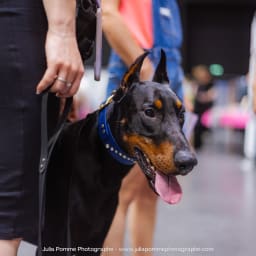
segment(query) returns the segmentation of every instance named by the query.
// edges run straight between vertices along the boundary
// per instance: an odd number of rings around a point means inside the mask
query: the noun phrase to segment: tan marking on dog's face
[[[176,168],[174,163],[173,154],[174,149],[172,144],[171,143],[167,141],[162,143],[158,145],[155,145],[151,139],[144,137],[136,135],[125,135],[125,140],[129,147],[130,154],[134,155],[134,147],[136,147],[142,151],[150,160],[153,166],[158,170],[166,174],[169,174],[176,171]]]
[[[161,110],[159,109],[162,109],[163,105],[162,101],[159,99],[158,99],[154,101],[154,105],[157,109]]]
[[[180,109],[182,107],[182,103],[178,98],[175,103],[176,103],[177,108]]]

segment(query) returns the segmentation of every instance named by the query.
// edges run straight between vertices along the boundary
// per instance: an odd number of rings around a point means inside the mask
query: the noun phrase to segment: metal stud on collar
[[[115,140],[115,139],[112,134],[108,123],[106,117],[106,108],[109,104],[104,103],[102,108],[99,112],[98,127],[99,136],[101,139],[106,149],[113,158],[120,163],[126,165],[133,165],[135,161],[133,158],[128,156],[120,147]],[[111,102],[111,99],[107,100]]]

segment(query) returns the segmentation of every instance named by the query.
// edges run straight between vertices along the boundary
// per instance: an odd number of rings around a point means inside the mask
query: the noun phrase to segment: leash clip
[[[112,102],[113,102],[114,94],[114,93],[108,97],[106,101],[101,104],[99,108],[100,111],[107,106]]]

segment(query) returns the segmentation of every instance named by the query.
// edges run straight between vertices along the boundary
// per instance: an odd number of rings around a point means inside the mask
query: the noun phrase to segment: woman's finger
[[[57,66],[54,68],[47,68],[47,69],[44,74],[42,79],[41,80],[38,84],[36,88],[36,93],[39,94],[45,90],[54,83],[54,82],[56,78],[57,68]]]
[[[70,97],[74,95],[78,90],[83,76],[84,74],[84,68],[82,65],[78,70],[75,76],[75,78],[72,84],[72,85],[66,93],[60,94],[57,96],[62,97]]]
[[[60,94],[65,95],[63,94],[68,94],[68,93],[73,85],[79,70],[79,68],[75,67],[70,67],[70,68],[67,75],[66,83],[66,87],[65,91],[60,91]]]
[[[68,92],[70,83],[68,80],[68,70],[64,68],[61,68],[56,77],[56,79],[51,89],[51,93],[52,92],[60,94],[64,94]]]

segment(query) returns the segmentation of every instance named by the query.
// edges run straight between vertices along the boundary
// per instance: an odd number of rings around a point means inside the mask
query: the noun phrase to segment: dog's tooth
[[[151,167],[153,171],[155,171],[155,167],[152,165]]]
[[[109,146],[111,145],[107,144],[104,146],[108,149],[111,147]]]
[[[119,151],[115,150],[115,153],[118,154],[118,152]]]
[[[114,148],[112,147],[109,149],[112,151],[114,151]]]
[[[147,163],[151,163],[150,162],[149,158],[146,158]]]

